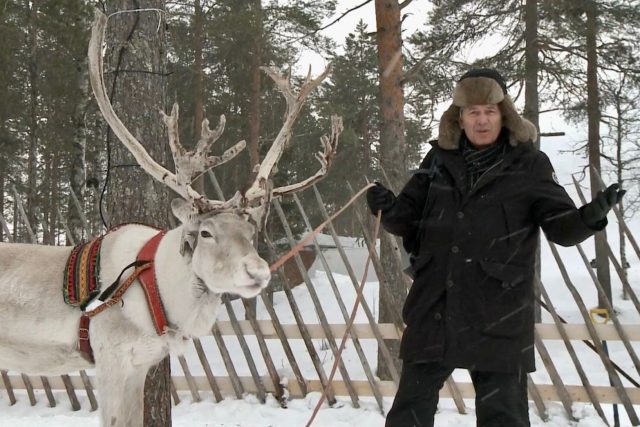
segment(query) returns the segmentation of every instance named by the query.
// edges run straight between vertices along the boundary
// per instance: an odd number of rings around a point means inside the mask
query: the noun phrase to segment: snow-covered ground
[[[290,401],[288,408],[282,409],[277,402],[272,399],[261,405],[254,396],[248,396],[241,400],[229,399],[214,404],[211,400],[198,403],[184,402],[173,408],[173,427],[304,427],[308,422],[319,397],[319,393],[311,393],[307,398]],[[99,427],[98,416],[86,410],[71,413],[69,407],[48,408],[42,403],[34,407],[29,406],[27,399],[22,399],[19,403],[11,407],[0,406],[0,427]],[[384,419],[377,409],[376,405],[364,403],[360,409],[354,409],[345,401],[335,407],[329,408],[325,406],[318,414],[312,425],[316,427],[384,427]],[[558,404],[549,405],[550,420],[544,424],[531,410],[531,426],[536,427],[604,427],[605,425],[590,407],[579,406],[576,411],[577,423],[569,422]],[[436,417],[435,425],[439,427],[476,427],[472,409],[468,415],[460,415],[454,407],[444,402]]]

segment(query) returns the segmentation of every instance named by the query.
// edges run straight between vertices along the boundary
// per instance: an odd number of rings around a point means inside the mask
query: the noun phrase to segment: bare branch
[[[409,5],[413,0],[403,0],[399,5],[399,9],[401,10]]]
[[[303,35],[293,40],[293,42],[299,41],[307,37],[315,35],[319,32],[324,30],[337,23],[347,15],[352,12],[366,5],[373,0],[365,0],[360,4],[355,6],[341,14],[340,16],[329,23],[325,25]]]

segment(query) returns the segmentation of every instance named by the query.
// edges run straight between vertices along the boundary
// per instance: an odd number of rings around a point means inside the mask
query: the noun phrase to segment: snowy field
[[[319,396],[316,392],[306,398],[291,401],[287,409],[281,409],[276,401],[270,400],[265,404],[258,403],[254,397],[248,396],[242,400],[228,399],[218,403],[207,401],[196,403],[183,403],[173,408],[173,418],[172,422],[174,427],[304,427],[308,422]],[[26,399],[11,407],[0,407],[0,427],[99,427],[97,414],[86,411],[71,412],[68,407],[49,408],[42,404],[35,407],[29,406]],[[334,408],[325,407],[321,410],[312,425],[316,427],[384,427],[384,421],[375,404],[363,404],[363,408],[353,410],[347,402]],[[576,424],[568,421],[559,404],[549,405],[550,421],[542,423],[533,410],[531,410],[531,425],[535,427],[604,427],[605,425],[591,408],[582,406],[576,408],[575,415],[579,420]],[[476,427],[472,411],[466,415],[460,415],[454,407],[449,407],[445,401],[436,417],[435,426],[440,427]],[[89,406],[85,401],[83,406]]]

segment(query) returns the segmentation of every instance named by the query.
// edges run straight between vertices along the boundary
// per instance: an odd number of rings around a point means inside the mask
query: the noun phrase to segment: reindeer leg
[[[143,408],[144,402],[144,386],[146,377],[149,367],[135,367],[131,366],[132,369],[126,379],[126,383],[125,387],[126,391],[122,396],[122,401],[123,405],[122,410],[126,416],[125,418],[127,427],[143,427],[144,417],[144,412]]]
[[[101,415],[101,425],[105,427],[143,427],[143,397],[145,377],[148,367],[133,366],[130,360],[117,354],[104,354],[96,353],[96,378],[98,386],[99,403]]]
[[[96,351],[96,376],[101,423],[100,425],[104,427],[114,427],[125,426],[125,417],[122,411],[122,403],[125,399],[123,395],[126,393],[126,374],[122,369],[121,363],[119,363],[115,355],[106,355]]]

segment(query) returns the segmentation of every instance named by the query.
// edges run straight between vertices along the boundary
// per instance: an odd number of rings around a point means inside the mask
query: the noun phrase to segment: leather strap
[[[166,331],[168,323],[164,308],[160,297],[156,279],[154,261],[156,252],[160,242],[166,233],[166,231],[161,231],[148,241],[138,254],[137,261],[144,261],[152,263],[152,268],[145,269],[138,278],[143,288],[156,331],[158,335],[163,335]]]
[[[134,271],[117,290],[109,300],[92,310],[83,313],[80,318],[78,334],[78,342],[77,349],[86,360],[93,364],[95,363],[89,335],[90,319],[121,300],[123,295],[130,286],[132,285],[142,272],[148,270],[153,266],[152,263],[146,263],[137,267]]]
[[[91,317],[87,314],[83,313],[80,318],[78,334],[78,349],[82,357],[90,363],[95,364],[95,361],[89,337],[89,329]]]
[[[80,318],[78,333],[78,343],[77,347],[83,358],[95,365],[95,361],[89,337],[89,330],[91,318],[120,301],[123,295],[130,286],[138,279],[143,289],[157,334],[162,335],[166,332],[168,323],[164,308],[161,301],[156,281],[154,259],[160,242],[166,233],[166,231],[161,231],[147,242],[138,254],[137,259],[138,265],[135,270],[105,303],[93,309],[82,314]]]

